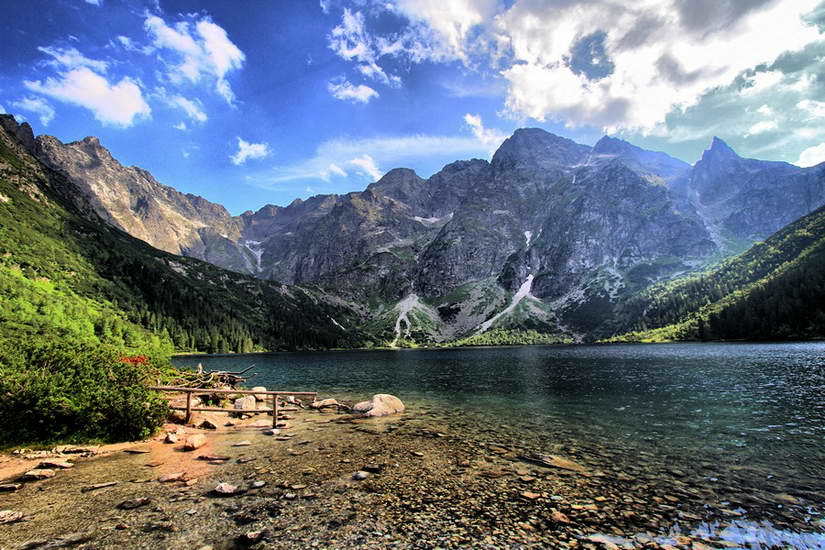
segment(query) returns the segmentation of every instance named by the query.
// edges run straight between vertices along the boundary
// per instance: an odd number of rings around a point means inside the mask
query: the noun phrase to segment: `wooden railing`
[[[264,413],[271,412],[273,416],[273,428],[277,427],[278,415],[278,396],[311,396],[315,402],[317,392],[264,391],[224,389],[194,388],[169,386],[153,386],[149,389],[160,391],[176,393],[186,393],[186,407],[169,407],[174,410],[186,410],[185,422],[190,422],[192,412],[224,412],[247,413]],[[263,395],[272,396],[273,408],[253,409],[230,409],[219,407],[192,407],[192,394],[200,394],[209,395],[213,394],[254,395]]]

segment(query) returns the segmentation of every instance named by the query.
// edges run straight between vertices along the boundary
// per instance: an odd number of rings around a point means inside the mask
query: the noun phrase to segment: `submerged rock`
[[[341,404],[334,399],[330,398],[319,401],[312,402],[309,406],[314,409],[320,409],[330,407],[339,407]]]
[[[354,408],[355,411],[360,413],[367,417],[381,417],[404,412],[405,406],[401,400],[393,395],[385,394],[375,394],[370,402],[365,401],[357,404]]]
[[[191,436],[186,439],[184,446],[184,450],[191,451],[199,448],[203,446],[207,443],[207,439],[205,435],[201,434],[197,434]]]

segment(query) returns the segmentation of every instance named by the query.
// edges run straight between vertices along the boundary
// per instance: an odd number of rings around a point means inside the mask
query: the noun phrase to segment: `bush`
[[[152,377],[164,371],[150,361],[140,364],[125,363],[113,348],[72,342],[38,339],[21,345],[19,341],[0,341],[0,446],[65,441],[103,440],[109,442],[141,439],[150,435],[163,421],[168,411],[166,401],[158,394],[147,389]]]

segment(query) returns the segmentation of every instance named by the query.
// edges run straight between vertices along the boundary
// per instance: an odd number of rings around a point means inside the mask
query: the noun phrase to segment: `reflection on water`
[[[468,431],[479,426],[498,437],[504,434],[519,441],[584,450],[631,472],[639,468],[678,478],[690,477],[710,487],[734,509],[756,498],[766,507],[775,493],[804,502],[825,501],[825,343],[785,343],[777,344],[691,344],[523,347],[474,349],[293,353],[241,356],[196,356],[176,358],[177,365],[193,367],[201,361],[207,369],[239,370],[254,362],[256,375],[248,384],[277,389],[320,391],[322,395],[360,399],[379,392],[399,395],[404,401],[427,407]],[[813,509],[809,521],[821,517],[822,509]]]

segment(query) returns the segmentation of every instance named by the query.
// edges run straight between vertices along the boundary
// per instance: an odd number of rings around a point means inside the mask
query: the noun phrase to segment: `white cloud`
[[[797,108],[807,113],[810,118],[825,118],[825,102],[815,100],[805,99],[797,103]]]
[[[169,105],[183,110],[191,120],[202,123],[206,121],[208,117],[205,112],[203,112],[201,103],[197,99],[193,101],[179,95],[168,97],[167,101]]]
[[[816,146],[813,146],[806,149],[801,153],[797,162],[796,163],[798,166],[807,167],[816,165],[825,161],[825,142]]]
[[[49,77],[42,81],[24,81],[24,85],[31,90],[58,100],[83,107],[91,111],[97,120],[105,124],[124,127],[131,126],[136,118],[148,117],[152,111],[145,101],[140,88],[133,80],[125,77],[115,84],[110,83],[106,78],[83,66],[61,74],[57,77]]]
[[[775,120],[765,120],[756,123],[751,126],[747,131],[745,135],[748,136],[756,135],[775,130],[779,127]]]
[[[459,61],[467,67],[498,70],[508,84],[504,111],[516,119],[559,120],[571,126],[592,125],[611,131],[633,128],[647,133],[663,125],[669,113],[682,111],[698,102],[709,91],[730,85],[745,72],[740,92],[743,97],[755,97],[780,85],[790,87],[812,86],[812,77],[785,84],[782,72],[753,69],[774,62],[782,52],[798,50],[821,39],[817,26],[801,17],[815,9],[821,0],[732,2],[713,0],[643,0],[639,2],[548,0],[515,0],[506,3],[495,0],[396,0],[388,3],[372,2],[364,13],[345,10],[341,21],[330,37],[330,48],[359,66],[374,63],[384,71],[383,56],[398,57],[413,63]],[[372,16],[383,9],[405,18],[408,24],[398,32],[381,34],[379,18]]]
[[[372,98],[380,96],[373,88],[362,84],[356,86],[346,80],[337,80],[328,83],[328,89],[331,95],[337,99],[361,103],[368,103]]]
[[[55,110],[46,100],[36,97],[27,97],[11,103],[12,107],[37,114],[42,125],[46,126],[55,118]]]
[[[98,7],[102,5],[103,0],[85,0],[86,3],[96,6],[98,6]]]
[[[484,127],[482,120],[480,115],[473,115],[469,113],[464,115],[464,121],[470,128],[473,134],[479,142],[493,151],[498,148],[501,144],[508,136],[497,130]]]
[[[108,69],[109,63],[102,61],[88,58],[82,54],[75,48],[38,47],[38,50],[52,57],[54,59],[48,63],[57,67],[64,67],[68,69],[72,69],[80,67],[88,67],[100,73],[105,73]]]
[[[172,126],[172,127],[181,131],[185,131],[188,130],[186,123],[182,121]]]
[[[7,113],[6,109],[5,108],[1,103],[0,105],[0,113]]]
[[[269,156],[271,152],[267,143],[249,143],[238,136],[238,150],[235,154],[230,156],[231,162],[236,165],[242,165],[248,160],[261,159]]]
[[[610,129],[629,128],[648,130],[663,122],[670,111],[695,104],[705,91],[729,84],[742,72],[763,63],[771,63],[784,51],[798,49],[819,39],[818,30],[801,20],[801,15],[812,10],[819,0],[799,0],[792,5],[785,2],[773,2],[734,9],[722,2],[680,2],[676,0],[648,0],[639,4],[598,0],[587,3],[549,3],[519,1],[495,20],[495,31],[506,37],[513,54],[513,64],[501,73],[511,82],[506,106],[515,115],[539,119],[560,119],[571,125],[590,124]],[[613,72],[601,79],[591,79],[571,66],[570,54],[582,37],[591,37],[602,32],[604,52],[614,66]],[[742,93],[755,96],[781,80],[781,74],[763,72],[752,75]]]
[[[348,163],[356,167],[356,171],[362,174],[370,177],[375,181],[380,180],[382,173],[376,164],[374,159],[368,154],[363,155],[349,160]]]
[[[289,181],[318,179],[329,182],[333,176],[344,177],[350,175],[346,167],[356,167],[351,161],[355,159],[361,159],[366,155],[372,159],[377,169],[371,174],[366,171],[361,172],[362,176],[372,178],[379,173],[378,166],[408,166],[419,162],[423,159],[438,159],[448,163],[460,158],[481,157],[489,155],[489,148],[481,143],[474,137],[438,136],[428,135],[412,135],[410,136],[387,136],[363,139],[334,139],[323,142],[312,157],[287,165],[276,166],[250,178],[253,183],[265,187]]]
[[[144,25],[152,39],[155,47],[175,52],[180,58],[180,62],[167,76],[174,82],[179,82],[184,79],[194,83],[207,75],[214,79],[216,92],[230,104],[234,102],[235,96],[226,77],[229,72],[240,69],[245,61],[245,55],[228,37],[226,31],[207,17],[202,18],[193,23],[182,21],[172,27],[159,17],[150,14],[146,19]]]

